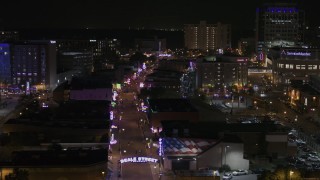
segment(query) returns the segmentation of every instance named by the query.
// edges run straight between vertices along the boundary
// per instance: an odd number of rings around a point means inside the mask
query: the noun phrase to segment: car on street
[[[233,174],[231,173],[224,173],[223,177],[221,178],[224,180],[231,180],[233,178]]]
[[[247,175],[248,173],[248,171],[247,170],[239,169],[232,172],[233,177],[234,176],[243,175]]]

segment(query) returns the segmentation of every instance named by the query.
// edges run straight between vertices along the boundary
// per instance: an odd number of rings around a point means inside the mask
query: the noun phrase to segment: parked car
[[[261,168],[255,168],[257,169],[253,169],[251,170],[253,174],[261,174],[266,171],[265,169]]]
[[[225,180],[231,180],[233,177],[232,173],[226,173],[224,174],[222,179]]]
[[[232,172],[232,173],[234,176],[243,175],[247,175],[248,173],[248,171],[246,170],[239,169],[237,170]]]

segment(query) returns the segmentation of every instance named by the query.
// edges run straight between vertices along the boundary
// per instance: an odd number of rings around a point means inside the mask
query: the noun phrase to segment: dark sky
[[[17,0],[6,0],[1,3],[1,13],[0,18],[4,27],[22,28],[49,28],[53,27],[70,28],[83,28],[87,27],[94,28],[125,28],[130,27],[163,28],[167,28],[171,27],[180,28],[187,23],[197,23],[201,20],[206,20],[210,23],[215,23],[219,21],[223,23],[230,23],[234,29],[252,29],[254,22],[255,8],[264,1],[267,2],[267,0],[241,0],[243,1],[235,0],[234,1],[228,0],[192,0],[118,0],[55,0],[47,1],[29,0],[25,1]],[[318,11],[314,0],[299,0],[305,4],[309,3],[309,7],[308,11],[312,15],[317,15]],[[289,2],[293,0],[283,0]]]
[[[231,0],[155,0],[65,0],[48,0],[50,1],[30,0],[25,1],[19,0],[6,0],[1,3],[0,29],[9,30],[18,30],[22,28],[78,28],[103,29],[137,27],[154,28],[182,28],[184,24],[193,23],[199,23],[200,20],[205,20],[209,23],[214,24],[218,22],[231,24],[232,28],[232,40],[236,42],[241,37],[249,37],[254,35],[254,30],[255,9],[260,5],[268,2],[291,2],[298,3],[301,8],[306,10],[306,20],[315,25],[320,25],[320,12],[315,0]]]

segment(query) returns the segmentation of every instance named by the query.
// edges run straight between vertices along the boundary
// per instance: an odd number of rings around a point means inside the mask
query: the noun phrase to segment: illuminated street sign
[[[157,163],[158,161],[158,159],[147,157],[131,157],[127,158],[124,158],[119,161],[122,163],[132,162],[135,163],[139,163],[152,162]]]

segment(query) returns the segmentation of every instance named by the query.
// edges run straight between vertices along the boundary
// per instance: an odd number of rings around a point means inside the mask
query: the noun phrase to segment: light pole
[[[233,107],[234,99],[234,95],[232,95],[231,105],[232,103],[231,109],[231,113],[230,114],[234,113],[233,112]]]
[[[290,170],[289,177],[290,175],[290,180],[291,180],[291,178],[294,173],[294,172]]]
[[[227,145],[228,146],[225,146],[224,150],[225,150],[224,154],[225,152],[224,157],[224,164],[227,165],[227,158],[226,160],[227,153],[227,148],[231,147]]]

